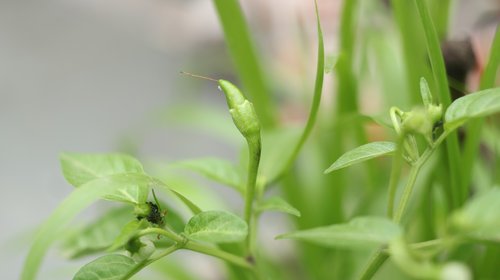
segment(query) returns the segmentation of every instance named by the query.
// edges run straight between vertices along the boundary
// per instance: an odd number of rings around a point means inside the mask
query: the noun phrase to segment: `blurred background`
[[[221,156],[233,160],[237,158],[239,139],[236,130],[224,129],[231,124],[229,115],[218,124],[219,112],[226,113],[224,101],[213,84],[195,80],[179,74],[181,70],[231,80],[237,82],[212,2],[207,0],[44,0],[0,0],[0,186],[2,190],[0,218],[1,279],[14,279],[18,276],[34,230],[72,189],[64,180],[58,162],[58,154],[63,151],[88,152],[127,151],[147,160],[172,160],[204,156]],[[306,114],[314,79],[316,38],[313,5],[312,1],[297,0],[241,1],[257,44],[267,76],[274,90],[275,98],[281,102],[283,119],[301,124]],[[449,36],[460,39],[474,32],[476,23],[486,12],[498,9],[498,1],[488,0],[454,0]],[[335,54],[340,0],[319,1],[328,54]],[[384,9],[384,1],[361,1],[366,8],[379,11],[380,21],[360,18],[366,25],[376,23],[375,28],[386,28],[391,16]],[[57,252],[46,258],[43,275],[55,275],[51,269],[59,270]],[[325,100],[331,99],[332,76],[327,76]],[[195,118],[207,118],[207,123],[195,124]],[[67,268],[69,276],[73,274],[76,266]],[[208,104],[213,110],[200,109]],[[377,107],[366,110],[378,111]]]

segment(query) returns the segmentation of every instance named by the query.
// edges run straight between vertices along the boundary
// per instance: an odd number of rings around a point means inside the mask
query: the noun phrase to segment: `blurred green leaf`
[[[136,262],[132,259],[126,256],[117,254],[113,254],[109,255],[103,256],[87,264],[80,269],[74,276],[73,280],[119,280],[128,279],[127,275],[128,276],[132,271],[136,265]]]
[[[222,159],[214,158],[202,158],[198,159],[188,160],[177,162],[172,164],[172,166],[177,167],[185,168],[196,172],[206,177],[224,185],[231,187],[243,194],[245,190],[244,189],[244,184],[239,171],[235,165],[228,161]]]
[[[329,173],[333,171],[347,167],[373,158],[393,153],[396,149],[396,144],[392,142],[373,142],[358,147],[352,150],[345,153],[330,166],[324,173]]]
[[[115,239],[112,245],[109,247],[107,251],[110,252],[114,251],[126,245],[129,241],[132,238],[136,235],[138,231],[144,229],[148,227],[148,222],[144,219],[140,219],[142,220],[133,220],[126,224],[122,229],[120,233]]]
[[[260,202],[256,205],[256,212],[273,211],[282,212],[290,214],[299,217],[301,216],[300,212],[283,199],[280,197],[272,197]]]
[[[385,218],[379,217],[358,217],[345,224],[338,224],[310,229],[284,234],[277,237],[277,239],[295,239],[314,243],[320,246],[338,248],[361,249],[363,250],[371,249],[375,246],[386,245],[395,238],[401,235],[402,232],[398,225]]]
[[[431,105],[433,102],[432,94],[431,94],[428,83],[424,77],[421,77],[420,82],[420,90],[422,98],[423,104],[426,106]]]
[[[455,212],[452,217],[452,225],[461,232],[478,238],[492,240],[500,243],[500,188],[494,188],[476,196],[461,209]]]
[[[144,174],[143,168],[140,162],[130,156],[122,154],[90,154],[68,153],[61,153],[60,160],[63,173],[68,182],[74,186],[78,187],[90,181],[108,176],[129,173]],[[135,185],[130,182],[124,183],[124,186],[112,194],[107,195],[104,199],[129,203],[144,203],[147,199],[149,192],[148,184],[150,180],[138,180]],[[137,185],[142,183],[142,186]]]
[[[64,177],[72,185],[76,187],[95,179],[122,173],[144,173],[141,163],[132,157],[124,154],[93,154],[71,153],[62,153],[60,156],[60,162]]]
[[[62,245],[62,248],[65,255],[70,258],[76,258],[102,251],[109,247],[120,233],[120,229],[132,218],[132,209],[129,207],[122,207],[111,209],[95,221],[81,229],[79,229],[65,239]]]
[[[500,112],[500,88],[493,88],[469,94],[455,100],[448,108],[445,114],[445,129],[454,129],[470,119],[475,118],[483,117]]]
[[[215,243],[226,243],[243,241],[246,237],[248,233],[248,226],[241,218],[231,213],[223,211],[207,211],[198,214],[192,217],[187,224],[184,231],[187,237],[197,240]]]
[[[21,277],[22,280],[30,280],[34,279],[37,273],[44,256],[48,249],[55,239],[60,237],[62,233],[62,229],[80,212],[86,208],[92,203],[98,199],[123,187],[125,183],[136,183],[136,181],[147,181],[151,178],[142,174],[120,174],[101,178],[90,181],[73,190],[73,192],[65,199],[61,203],[57,208],[42,225],[34,240],[24,264]],[[137,186],[145,186],[140,184]]]

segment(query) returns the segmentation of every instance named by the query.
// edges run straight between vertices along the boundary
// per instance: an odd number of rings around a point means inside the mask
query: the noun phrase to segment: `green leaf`
[[[344,154],[331,165],[328,169],[324,171],[325,174],[340,169],[380,156],[387,155],[393,153],[396,149],[396,144],[392,142],[373,142],[361,146],[349,151]]]
[[[317,244],[321,246],[337,248],[362,249],[370,249],[374,246],[386,245],[395,238],[401,235],[401,230],[398,225],[385,218],[379,217],[358,217],[345,224],[338,224],[299,231],[278,236],[277,239],[294,239],[301,240]]]
[[[122,154],[89,154],[67,153],[62,153],[60,156],[61,166],[65,177],[68,182],[74,186],[78,187],[92,180],[113,175],[129,173],[144,174],[143,168],[140,162],[130,156]],[[109,200],[130,203],[144,203],[147,199],[149,193],[149,189],[142,186],[128,184],[128,186],[120,189],[115,193],[106,196],[105,198]]]
[[[170,190],[175,196],[179,198],[179,200],[183,202],[190,210],[193,214],[198,214],[202,212],[202,210],[195,204],[190,200],[183,195],[176,191],[172,190]]]
[[[422,99],[424,106],[427,106],[432,104],[433,102],[432,94],[431,93],[427,82],[425,78],[423,77],[421,77],[420,82],[420,90]]]
[[[295,216],[300,217],[301,215],[299,211],[284,200],[282,198],[278,197],[272,197],[268,199],[257,204],[256,209],[256,211],[260,212],[269,211],[275,211],[287,213]]]
[[[127,184],[137,184],[137,182],[145,182],[151,178],[142,174],[122,174],[96,179],[82,185],[74,190],[58,207],[42,225],[35,238],[24,264],[21,276],[21,280],[30,280],[34,279],[45,254],[52,243],[63,234],[63,228],[80,212],[86,208],[92,203],[98,199],[108,194],[115,192]],[[138,184],[140,187],[144,184]]]
[[[112,254],[110,255],[103,256],[85,265],[77,272],[73,278],[73,280],[117,280],[128,279],[129,274],[133,271],[137,263],[132,259],[126,256],[117,254]]]
[[[144,173],[141,163],[132,157],[124,154],[92,154],[70,153],[62,153],[60,156],[60,161],[64,177],[72,185],[76,187],[95,179],[122,173]]]
[[[231,213],[223,211],[206,211],[193,216],[187,224],[184,231],[187,237],[197,240],[215,243],[223,243],[238,242],[244,240],[248,233],[248,226],[241,218]]]
[[[469,94],[455,100],[448,108],[445,114],[445,129],[452,130],[461,125],[469,119],[483,117],[500,112],[500,88],[493,88]]]
[[[109,210],[102,216],[82,229],[78,229],[63,241],[62,247],[64,254],[69,258],[76,258],[102,251],[112,245],[116,237],[120,234],[120,230],[132,217],[132,209],[129,207],[122,207]]]
[[[173,164],[174,167],[182,167],[199,173],[204,176],[217,182],[231,187],[235,189],[241,193],[244,193],[244,185],[238,169],[235,165],[228,161],[216,158],[201,158],[199,159],[189,160],[178,162]]]
[[[500,241],[500,188],[493,188],[486,192],[475,197],[461,209],[454,213],[451,220],[454,227],[463,233],[471,235],[479,238]]]
[[[131,221],[124,226],[121,231],[121,232],[118,237],[114,240],[113,245],[109,247],[107,251],[110,252],[114,251],[126,245],[130,239],[134,237],[137,233],[140,230],[148,227],[148,222],[144,219],[140,220],[135,220]]]

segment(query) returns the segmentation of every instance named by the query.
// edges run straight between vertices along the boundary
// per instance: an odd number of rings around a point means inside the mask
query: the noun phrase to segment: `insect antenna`
[[[217,82],[219,81],[213,78],[208,77],[194,74],[188,72],[180,71],[181,74],[189,76],[200,79],[203,79],[215,82]]]

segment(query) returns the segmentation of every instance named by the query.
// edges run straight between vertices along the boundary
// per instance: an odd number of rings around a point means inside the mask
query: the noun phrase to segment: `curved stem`
[[[254,228],[254,223],[252,222],[253,210],[253,205],[255,194],[256,183],[259,165],[261,153],[261,141],[260,137],[253,139],[247,139],[249,154],[249,159],[247,179],[247,184],[246,188],[245,199],[244,218],[248,226],[248,233],[247,237],[246,242],[247,253],[250,253],[251,249],[252,239]]]
[[[303,146],[308,138],[316,121],[322,94],[323,83],[324,77],[324,59],[325,61],[324,48],[323,35],[320,21],[317,3],[315,0],[315,6],[317,29],[317,41],[318,39],[317,57],[316,78],[315,82],[313,99],[307,122],[305,127],[299,140],[294,148],[292,153],[288,159],[283,169],[273,181],[283,176],[290,168],[294,162]]]
[[[416,181],[417,176],[419,172],[421,165],[416,165],[411,168],[409,175],[408,181],[407,182],[400,200],[398,208],[393,218],[394,221],[399,224],[405,211]]]
[[[189,240],[181,235],[175,233],[164,229],[158,228],[149,228],[139,232],[137,236],[141,236],[151,234],[157,234],[162,235],[176,242],[174,251],[178,249],[186,249],[200,253],[213,256],[219,258],[228,262],[242,267],[248,269],[253,269],[253,266],[245,259],[214,247],[209,246],[193,241]],[[170,254],[165,251],[162,257],[168,254]],[[173,246],[168,248],[173,250]],[[156,260],[157,258],[153,259]]]
[[[387,259],[390,256],[386,253],[382,251],[384,250],[379,249],[372,257],[370,261],[363,271],[363,272],[359,278],[361,280],[367,280],[371,279],[378,270]]]
[[[426,150],[412,167],[410,174],[397,210],[394,217],[394,221],[399,224],[405,214],[408,201],[410,197],[419,172],[424,163],[426,162],[437,148],[455,128],[447,130],[434,142],[432,146],[426,149]],[[361,275],[360,279],[364,280],[371,279],[388,257],[388,255],[383,252],[383,248],[380,248],[373,256]]]
[[[222,250],[212,247],[207,246],[193,241],[189,241],[183,248],[190,250],[208,255],[213,256],[244,268],[251,270],[253,270],[254,267],[245,259]]]

